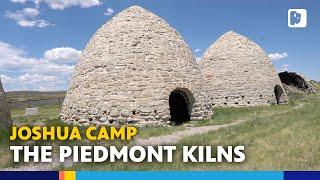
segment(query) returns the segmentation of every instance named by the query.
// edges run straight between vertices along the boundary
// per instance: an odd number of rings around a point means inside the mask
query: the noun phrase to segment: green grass
[[[175,163],[133,163],[93,163],[87,164],[83,163],[77,164],[70,168],[77,170],[83,169],[90,170],[316,170],[320,168],[320,107],[320,95],[304,95],[298,94],[290,98],[291,102],[285,105],[260,107],[240,108],[231,108],[221,109],[216,112],[216,119],[220,119],[224,122],[234,119],[246,119],[247,121],[239,125],[200,135],[185,138],[176,145],[178,150],[175,154]],[[182,145],[209,145],[214,146],[241,145],[245,145],[246,161],[242,163],[181,163],[181,150]]]
[[[42,106],[44,107],[39,107],[39,115],[28,116],[24,116],[25,112],[25,109],[17,109],[11,110],[12,119],[13,119],[15,125],[20,126],[26,125],[31,126],[39,125],[42,126],[66,126],[66,124],[61,121],[59,117],[60,112],[60,108],[57,106]],[[9,141],[10,130],[5,130],[7,131],[2,131],[0,135],[0,151],[1,155],[0,160],[0,168],[15,167],[16,167],[22,164],[13,163],[12,160],[12,155],[10,151],[9,150],[9,146],[14,145],[26,145],[30,146],[39,145],[48,145],[53,144],[52,142],[48,141]]]
[[[9,137],[9,130],[3,130],[5,131],[0,131],[0,155],[1,153],[0,160],[0,169],[1,167],[3,168],[7,167],[12,166],[12,156],[10,152],[9,151],[9,145],[10,143],[8,138],[6,137]]]
[[[320,83],[313,81],[309,81],[309,83],[310,83],[314,86],[316,91],[319,92],[320,92]]]
[[[247,157],[245,162],[238,165],[226,163],[211,165],[213,164],[206,164],[200,165],[202,169],[245,170],[305,170],[315,170],[320,168],[320,108],[320,96],[312,95],[308,97],[299,100],[305,104],[300,108],[291,108],[291,110],[274,116],[252,116],[247,122],[240,125],[224,129],[214,132],[187,138],[180,142],[179,145],[191,144],[196,145],[203,145],[203,141],[212,146],[221,145],[244,145],[246,148],[246,153]],[[195,165],[190,165],[190,168],[199,168]]]
[[[60,122],[60,116],[59,118],[60,110],[61,110],[58,106],[43,106],[38,108],[39,112],[39,115],[24,116],[25,112],[25,109],[23,109],[11,110],[11,114],[15,124],[20,125],[40,124],[47,125],[58,122]]]
[[[213,125],[229,123],[238,120],[247,120],[239,125],[226,128],[216,131],[185,138],[176,145],[178,150],[175,154],[175,163],[123,163],[119,162],[115,163],[76,163],[72,166],[68,167],[62,164],[58,167],[59,169],[82,170],[316,170],[320,168],[320,95],[293,94],[290,98],[290,103],[278,106],[278,105],[259,107],[229,108],[218,108],[214,110],[215,113],[213,119],[193,122],[189,122],[193,126]],[[231,145],[245,145],[246,161],[242,163],[181,163],[181,150],[182,145],[208,145],[215,146],[220,145],[224,146]],[[62,123],[58,120],[59,108],[55,107],[40,109],[41,117],[35,116],[30,118],[24,117],[15,118],[18,122],[27,123],[41,122],[47,125]],[[161,135],[168,134],[185,129],[185,126],[175,126],[173,127],[152,127],[140,128],[137,136],[144,138]],[[0,153],[4,154],[1,159],[0,168],[12,166],[11,160],[11,156],[4,147],[8,147],[8,140],[1,140],[0,149]],[[68,144],[69,145],[94,145],[95,143],[86,141],[64,142],[59,142],[55,141],[54,145]],[[112,143],[117,146],[122,146],[130,142],[117,141]],[[23,114],[19,111],[13,111],[12,114],[17,116]],[[104,142],[103,145],[109,146],[110,142]]]
[[[60,91],[48,92],[30,91],[14,91],[10,92],[6,92],[6,97],[7,101],[20,101],[31,100],[35,100],[51,98],[64,98],[66,93],[66,91]]]

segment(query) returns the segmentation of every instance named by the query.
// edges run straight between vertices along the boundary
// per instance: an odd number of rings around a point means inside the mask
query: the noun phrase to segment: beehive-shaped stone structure
[[[12,125],[11,115],[10,114],[10,110],[7,103],[5,96],[5,94],[4,90],[2,86],[1,79],[0,80],[0,130],[5,130],[3,129],[9,130],[9,129]]]
[[[65,99],[61,114],[62,119],[67,122],[86,125],[91,124],[127,123],[150,124],[157,124],[172,121],[179,122],[190,119],[201,119],[210,117],[211,113],[210,104],[206,105],[206,94],[202,87],[202,79],[200,70],[190,49],[179,34],[162,19],[150,12],[138,6],[133,6],[119,13],[99,29],[93,36],[83,52],[79,62],[76,67],[70,86]]]
[[[278,75],[275,69],[264,50],[252,41],[242,35],[231,31],[226,33],[219,38],[215,43],[210,46],[204,54],[200,63],[204,80],[205,89],[206,89],[212,106],[249,106],[266,105],[274,103],[279,103],[286,102],[287,98]]]

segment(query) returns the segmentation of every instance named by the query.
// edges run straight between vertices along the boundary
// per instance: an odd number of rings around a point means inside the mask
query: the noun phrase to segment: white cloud
[[[39,10],[38,9],[40,8],[40,4],[46,4],[49,8],[57,10],[62,10],[69,7],[78,6],[82,8],[87,8],[95,6],[99,6],[102,4],[102,0],[10,0],[11,2],[24,4],[28,1],[33,2],[36,8],[25,8],[21,10],[17,10],[13,12],[9,10],[5,12],[5,17],[15,21],[19,26],[26,27],[35,27],[44,28],[52,25],[54,25],[49,22],[45,20],[37,18],[40,14]],[[111,15],[113,13],[113,9],[109,8],[108,8],[106,13],[107,13]]]
[[[15,80],[10,77],[2,74],[0,74],[0,78],[2,83],[13,83],[14,81]]]
[[[281,65],[281,67],[280,72],[288,71],[289,69],[289,64],[285,64]]]
[[[99,6],[103,3],[99,1],[101,0],[43,0],[43,2],[47,3],[48,6],[53,9],[62,10],[69,7],[76,6],[80,6],[82,8],[87,8],[95,6]]]
[[[78,6],[82,8],[87,8],[95,6],[99,6],[102,4],[101,0],[11,0],[12,2],[17,3],[21,3],[23,4],[28,1],[33,2],[37,6],[39,6],[40,3],[44,3],[48,5],[51,9],[62,10],[69,7]]]
[[[4,16],[12,20],[16,21],[16,22],[19,26],[26,27],[38,27],[43,28],[51,25],[48,21],[40,19],[37,19],[40,13],[38,9],[32,8],[23,8],[25,9],[15,11],[15,12],[10,11],[6,11]]]
[[[18,3],[24,3],[28,0],[10,0],[11,2]]]
[[[32,83],[45,81],[46,82],[54,82],[58,80],[58,77],[57,76],[53,76],[38,74],[31,74],[31,75],[28,73],[24,74],[18,77],[18,79],[20,82],[27,83]]]
[[[288,57],[288,53],[284,52],[285,53],[271,53],[268,55],[271,60],[274,61],[275,61]]]
[[[30,8],[24,8],[21,12],[25,15],[31,17],[36,17],[40,14],[39,13],[38,9]]]
[[[0,59],[12,59],[19,58],[21,56],[25,55],[26,53],[22,50],[15,47],[7,43],[1,42],[0,40]]]
[[[111,16],[114,12],[115,11],[111,8],[107,8],[106,13],[105,11],[104,15],[109,16]]]
[[[193,51],[196,53],[197,53],[201,51],[202,50],[198,48]]]
[[[61,48],[56,48],[49,50],[47,50],[44,54],[44,58],[48,60],[49,61],[51,61],[59,63],[72,63],[76,62],[79,58],[81,54],[81,51],[77,50],[73,48],[67,47],[59,47]]]
[[[4,75],[0,75],[3,85],[4,83],[7,87],[13,84],[19,85],[6,90],[29,90],[48,91],[61,90],[61,86],[62,86],[67,83],[68,79],[62,79],[58,76],[54,76],[41,74],[32,74],[26,73],[16,77],[11,77]]]
[[[64,90],[68,87],[68,83],[70,79],[72,73],[75,67],[74,63],[77,61],[80,55],[81,51],[68,47],[55,48],[50,50],[48,50],[44,53],[44,57],[38,58],[26,57],[27,53],[24,51],[9,44],[0,41],[0,76],[3,83],[8,88],[5,90],[45,90]]]

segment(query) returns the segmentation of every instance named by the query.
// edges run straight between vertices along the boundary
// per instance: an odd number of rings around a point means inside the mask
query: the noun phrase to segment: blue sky
[[[159,0],[25,0],[6,0],[0,2],[0,75],[6,91],[19,90],[64,90],[68,88],[70,76],[81,52],[90,38],[96,30],[118,12],[132,5],[139,5],[155,13],[163,18],[181,34],[192,49],[196,57],[200,57],[209,46],[220,36],[225,32],[232,30],[248,37],[263,47],[273,60],[274,64],[278,70],[296,71],[311,79],[320,80],[320,1],[313,0],[264,0],[260,1],[246,0],[191,0],[185,1]],[[305,8],[308,12],[308,27],[301,29],[292,29],[287,26],[287,13],[289,8]]]

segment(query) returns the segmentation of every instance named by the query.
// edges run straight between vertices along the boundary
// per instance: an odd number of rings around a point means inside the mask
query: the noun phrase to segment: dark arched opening
[[[281,103],[282,102],[283,94],[283,89],[280,87],[282,86],[276,85],[274,89],[274,91],[276,99],[277,104]]]
[[[178,125],[190,120],[191,115],[191,111],[193,102],[193,98],[191,93],[188,91],[184,89],[177,89],[173,91],[172,91],[169,98],[170,112],[171,118],[170,120],[177,125]]]

